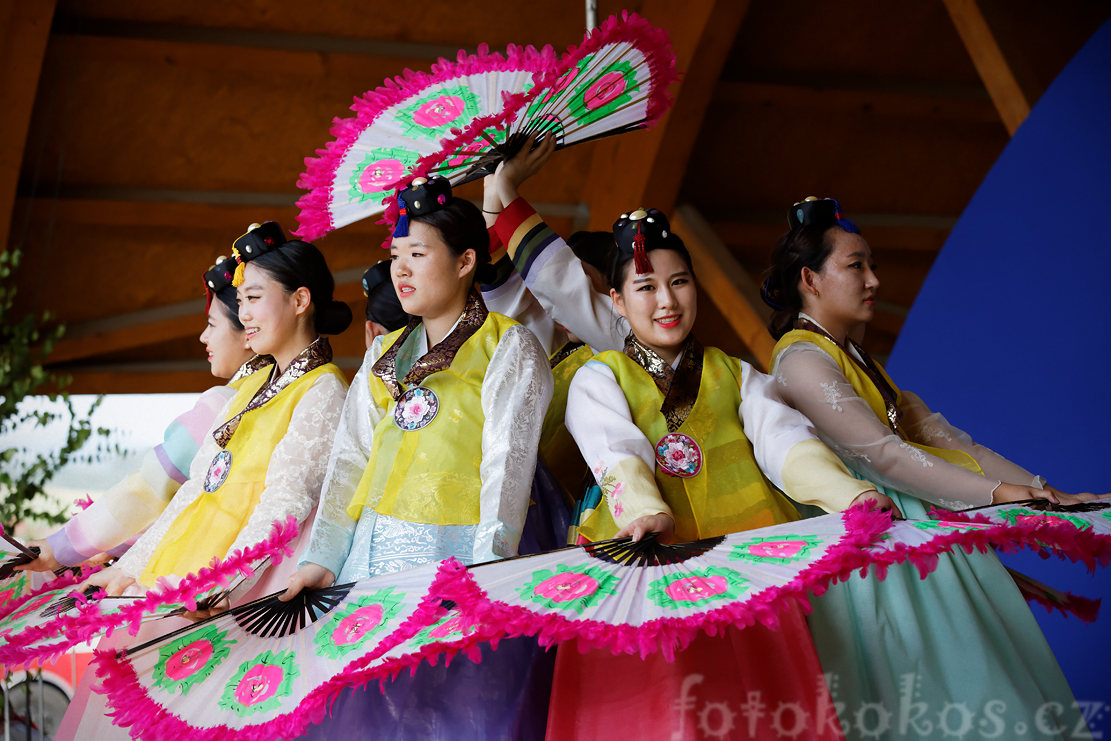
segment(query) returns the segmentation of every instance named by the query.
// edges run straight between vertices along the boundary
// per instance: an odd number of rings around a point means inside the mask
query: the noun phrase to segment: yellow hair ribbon
[[[244,273],[244,263],[237,248],[233,247],[232,251],[232,255],[235,259],[237,263],[232,279],[232,286],[239,287],[243,283],[245,278]]]

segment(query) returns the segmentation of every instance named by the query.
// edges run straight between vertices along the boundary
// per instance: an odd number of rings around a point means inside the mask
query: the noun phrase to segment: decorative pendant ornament
[[[399,399],[394,410],[394,420],[397,427],[405,431],[412,431],[422,429],[432,422],[438,412],[440,404],[437,395],[430,389],[418,385],[405,391]]]
[[[205,476],[203,489],[207,493],[212,493],[219,489],[228,477],[232,464],[232,455],[230,451],[223,449],[214,457]]]
[[[693,477],[701,471],[703,460],[702,452],[697,442],[689,436],[681,433],[670,433],[660,438],[655,447],[655,452],[657,463],[667,473],[674,476],[685,478]]]

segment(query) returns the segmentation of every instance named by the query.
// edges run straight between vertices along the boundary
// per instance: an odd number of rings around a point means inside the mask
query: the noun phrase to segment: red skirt
[[[782,612],[777,630],[755,625],[743,630],[728,629],[716,638],[701,634],[669,664],[659,652],[645,659],[598,650],[580,653],[574,641],[558,648],[548,722],[548,739],[671,739],[675,741],[710,739],[780,739],[840,741],[844,738],[805,619],[797,607]]]

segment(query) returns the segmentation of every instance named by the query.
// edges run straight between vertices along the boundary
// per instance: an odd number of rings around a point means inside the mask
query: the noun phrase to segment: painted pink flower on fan
[[[281,667],[271,664],[259,664],[248,671],[243,677],[234,691],[234,697],[241,704],[248,707],[264,702],[276,694],[283,681],[283,672]]]
[[[209,640],[202,639],[189,644],[172,655],[166,662],[164,669],[166,676],[173,681],[179,681],[192,675],[205,666],[213,654],[213,646]]]
[[[723,576],[717,575],[705,576],[693,576],[677,580],[668,585],[665,591],[670,598],[678,602],[703,600],[726,592],[729,586],[727,581]]]
[[[437,640],[447,638],[456,633],[462,633],[467,626],[465,625],[461,615],[454,615],[442,623],[432,628],[430,635]]]
[[[333,632],[333,640],[336,645],[346,645],[357,642],[365,635],[373,630],[381,623],[383,616],[383,607],[376,603],[360,607],[341,621]]]
[[[459,149],[456,154],[449,158],[446,163],[449,167],[454,168],[461,167],[467,164],[476,156],[482,152],[484,143],[471,143]]]
[[[461,97],[452,95],[444,95],[428,101],[417,108],[413,115],[414,122],[421,126],[428,128],[437,128],[451,123],[461,115],[465,108],[465,102]]]
[[[767,558],[791,558],[797,555],[801,550],[807,546],[806,542],[798,540],[773,540],[753,544],[749,546],[749,552],[755,556]]]
[[[359,188],[366,193],[376,193],[392,186],[403,178],[405,171],[405,166],[400,160],[391,158],[374,161],[365,167],[359,177]]]
[[[569,87],[580,72],[580,67],[576,66],[565,71],[552,87],[541,99],[541,103],[547,103],[553,96]]]
[[[536,586],[534,591],[537,595],[555,602],[566,602],[590,595],[597,591],[599,586],[597,581],[587,574],[572,572],[566,572],[557,574],[545,580]]]
[[[588,88],[584,95],[584,105],[589,111],[602,107],[623,93],[626,87],[625,75],[614,70],[603,75]]]

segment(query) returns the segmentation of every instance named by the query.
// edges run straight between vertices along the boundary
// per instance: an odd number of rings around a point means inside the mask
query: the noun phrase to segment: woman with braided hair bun
[[[144,592],[163,578],[174,580],[196,572],[214,560],[267,541],[274,523],[284,523],[290,516],[305,524],[316,509],[327,460],[347,386],[341,371],[331,361],[331,347],[321,335],[341,333],[352,321],[349,307],[333,299],[334,281],[322,254],[311,243],[287,241],[279,224],[269,222],[253,226],[233,243],[235,263],[231,281],[236,290],[238,316],[255,356],[245,364],[237,390],[204,437],[189,470],[189,477],[151,526],[115,564],[89,577],[84,585],[103,587],[109,595]],[[72,704],[56,738],[129,738],[128,730],[112,726],[104,713],[103,697],[97,694],[87,705]],[[296,565],[294,557],[266,570],[242,600],[271,593]],[[147,623],[134,640],[146,640],[177,626],[168,620]],[[207,616],[204,611],[190,614],[195,618]],[[295,554],[303,542],[290,545]],[[120,631],[109,640],[123,639]]]
[[[233,258],[221,257],[203,276],[207,298],[206,325],[198,340],[205,345],[212,376],[230,381],[225,385],[215,386],[202,393],[192,408],[179,416],[166,428],[162,442],[145,455],[139,468],[99,497],[86,509],[78,513],[63,527],[43,540],[30,543],[40,549],[38,558],[17,570],[50,571],[78,565],[101,554],[117,558],[126,551],[142,531],[154,521],[187,478],[190,465],[206,432],[210,429],[217,415],[234,395],[247,372],[243,366],[254,354],[247,343],[245,330],[238,318],[238,306],[231,280],[236,263]]]
[[[833,199],[807,198],[789,209],[790,231],[778,240],[764,291],[765,301],[776,310],[769,327],[778,341],[774,351],[774,374],[781,397],[812,420],[818,434],[858,476],[875,483],[909,518],[927,520],[931,504],[950,509],[1037,498],[1070,503],[1081,499],[1055,490],[1042,479],[969,438],[907,390],[901,390],[860,344],[873,313],[879,282],[869,245]],[[850,708],[879,707],[893,712],[910,701],[935,712],[957,703],[978,717],[973,738],[1067,738],[1084,723],[1065,679],[1017,587],[994,553],[953,551],[939,556],[937,568],[924,581],[911,563],[890,567],[884,580],[851,579],[812,599],[811,629],[826,672],[837,679],[837,700]],[[932,722],[914,722],[902,729],[899,738],[935,739],[940,734]],[[865,725],[846,723],[850,738],[868,738]]]

